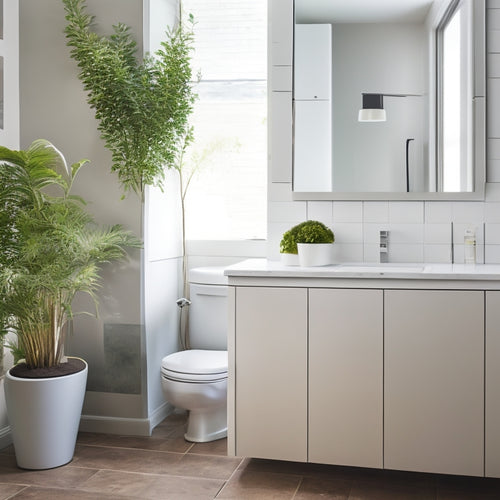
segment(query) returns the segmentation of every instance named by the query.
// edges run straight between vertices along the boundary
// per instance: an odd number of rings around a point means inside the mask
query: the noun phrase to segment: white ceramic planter
[[[300,266],[305,267],[330,265],[332,262],[332,254],[333,244],[329,243],[297,243]]]
[[[9,369],[5,376],[5,394],[7,409],[18,466],[25,469],[48,469],[63,465],[71,461],[73,457],[85,393],[88,369],[88,365],[84,361],[85,369],[76,373],[59,377],[34,379],[22,378],[12,376]]]
[[[299,266],[299,259],[298,254],[282,253],[280,254],[281,262],[281,263],[287,266]]]

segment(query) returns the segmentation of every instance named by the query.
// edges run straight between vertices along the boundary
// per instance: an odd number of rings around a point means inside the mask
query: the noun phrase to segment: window
[[[440,134],[438,138],[441,172],[442,191],[449,192],[471,191],[474,189],[472,174],[472,134],[469,129],[472,123],[472,92],[471,5],[471,0],[453,1],[449,10],[438,30],[438,97],[439,101],[438,114]]]
[[[182,0],[184,14],[192,13],[195,19],[195,51],[193,55],[193,73],[201,72],[201,80],[196,89],[199,96],[192,119],[195,141],[192,151],[199,167],[190,184],[186,198],[186,237],[191,240],[265,239],[266,235],[267,167],[267,2],[263,0]]]

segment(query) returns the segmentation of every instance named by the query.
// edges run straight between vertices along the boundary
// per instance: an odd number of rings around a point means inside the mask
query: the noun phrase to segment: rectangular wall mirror
[[[296,199],[484,199],[485,173],[485,0],[387,0],[380,2],[365,0],[295,0],[293,90],[294,141],[293,190]]]

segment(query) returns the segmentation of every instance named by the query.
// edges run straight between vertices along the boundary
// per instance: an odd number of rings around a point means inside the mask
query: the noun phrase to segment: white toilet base
[[[216,409],[204,410],[189,410],[188,427],[184,437],[187,441],[194,442],[208,442],[227,437],[227,409],[225,405]]]

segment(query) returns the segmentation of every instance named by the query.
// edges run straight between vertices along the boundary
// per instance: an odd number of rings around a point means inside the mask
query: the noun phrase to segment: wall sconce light
[[[386,111],[383,106],[383,97],[399,97],[420,96],[416,94],[384,94],[366,93],[362,93],[362,108],[359,112],[358,117],[358,121],[363,122],[379,122],[386,121]]]

